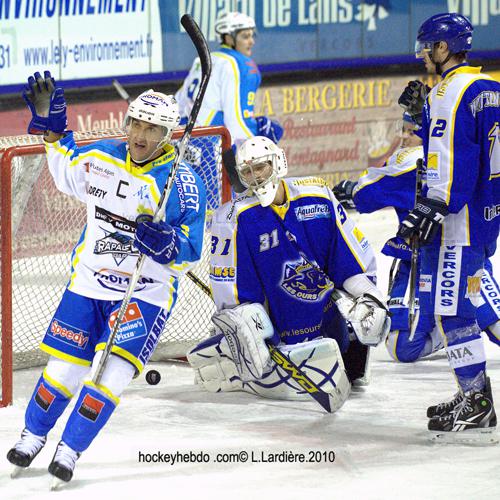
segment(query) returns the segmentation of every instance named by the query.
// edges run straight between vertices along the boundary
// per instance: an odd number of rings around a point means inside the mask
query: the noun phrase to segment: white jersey
[[[142,167],[133,166],[125,142],[113,141],[99,141],[91,145],[79,148],[75,144],[72,132],[57,142],[45,144],[50,171],[59,190],[78,199],[87,205],[87,218],[86,225],[71,257],[71,274],[67,289],[80,295],[100,300],[121,300],[128,285],[130,276],[134,271],[139,253],[133,244],[137,215],[154,213],[175,157],[174,147],[168,146],[165,150],[165,154]],[[179,238],[180,250],[176,259],[166,266],[158,263],[147,257],[133,297],[170,310],[176,298],[178,282],[177,278],[200,258],[203,239],[205,212],[205,192],[203,184],[188,165],[180,165],[167,205],[166,220],[175,230]]]
[[[254,115],[254,106],[255,96],[261,80],[260,72],[252,59],[226,46],[222,46],[221,50],[212,53],[212,72],[202,104],[196,122],[196,126],[224,125],[230,132],[233,143],[238,143],[257,134],[257,127]],[[195,59],[190,71],[182,86],[177,92],[175,97],[178,102],[181,116],[185,119],[191,112],[201,79],[201,67],[199,59]]]

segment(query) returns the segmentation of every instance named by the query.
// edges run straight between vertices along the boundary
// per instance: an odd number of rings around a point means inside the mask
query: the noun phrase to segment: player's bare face
[[[255,35],[253,29],[248,29],[244,30],[240,30],[236,36],[235,46],[235,50],[249,57],[252,55],[253,46],[255,45]]]
[[[166,131],[161,126],[134,119],[131,119],[130,123],[127,128],[128,142],[130,154],[133,161],[140,163],[156,156],[156,151],[161,152],[158,148],[158,145],[163,138]]]

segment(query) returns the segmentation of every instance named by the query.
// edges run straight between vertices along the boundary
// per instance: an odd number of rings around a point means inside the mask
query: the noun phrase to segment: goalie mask
[[[136,163],[142,164],[150,160],[155,153],[166,145],[170,143],[173,131],[179,125],[180,117],[177,103],[174,97],[150,89],[142,94],[130,103],[125,118],[125,129],[128,137],[129,149],[132,160]]]
[[[266,137],[257,136],[246,140],[240,145],[236,154],[236,167],[240,180],[244,186],[251,190],[258,198],[263,207],[268,206],[273,202],[279,185],[279,179],[283,177],[287,174],[287,163],[284,151]]]

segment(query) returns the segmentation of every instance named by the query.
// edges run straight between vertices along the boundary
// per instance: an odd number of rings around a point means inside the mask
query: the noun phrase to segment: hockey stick
[[[408,305],[409,311],[408,318],[410,335],[409,336],[409,341],[413,341],[418,322],[419,310],[416,299],[417,277],[419,251],[420,247],[418,233],[414,233],[410,239],[411,253],[411,258],[409,284],[409,298]],[[423,162],[421,158],[418,158],[416,166],[416,178],[415,201],[415,206],[418,198],[421,194],[422,188],[422,180]]]
[[[191,39],[199,56],[202,68],[202,77],[199,89],[186,127],[177,149],[177,154],[163,190],[156,212],[153,218],[153,222],[157,222],[164,218],[166,206],[180,163],[183,159],[187,144],[190,138],[207,87],[211,72],[211,58],[207,43],[201,31],[194,20],[190,15],[186,14],[181,17],[181,23]],[[92,381],[96,385],[100,383],[107,360],[113,347],[116,335],[122,323],[133,293],[139,280],[146,256],[142,253],[138,258],[136,265],[123,299],[111,332],[98,365]]]

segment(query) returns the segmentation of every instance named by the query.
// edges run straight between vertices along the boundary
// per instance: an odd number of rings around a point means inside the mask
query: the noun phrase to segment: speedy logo
[[[54,318],[50,326],[49,331],[49,335],[55,338],[62,337],[58,340],[61,340],[66,343],[79,349],[84,349],[88,342],[89,338],[88,332],[79,331],[75,331],[72,326]]]
[[[312,204],[310,205],[300,206],[295,208],[295,212],[297,219],[300,222],[320,218],[331,218],[331,213],[328,205],[324,204]]]
[[[136,339],[145,336],[147,332],[145,322],[143,316],[137,303],[134,302],[129,304],[123,318],[122,322],[116,335],[116,343],[123,343],[132,339]],[[108,323],[110,330],[112,330],[118,315],[119,309],[116,309],[110,316]]]
[[[315,301],[322,297],[330,287],[329,280],[325,274],[304,260],[296,262],[291,262],[285,263],[281,285],[286,292],[300,300],[309,301]]]

